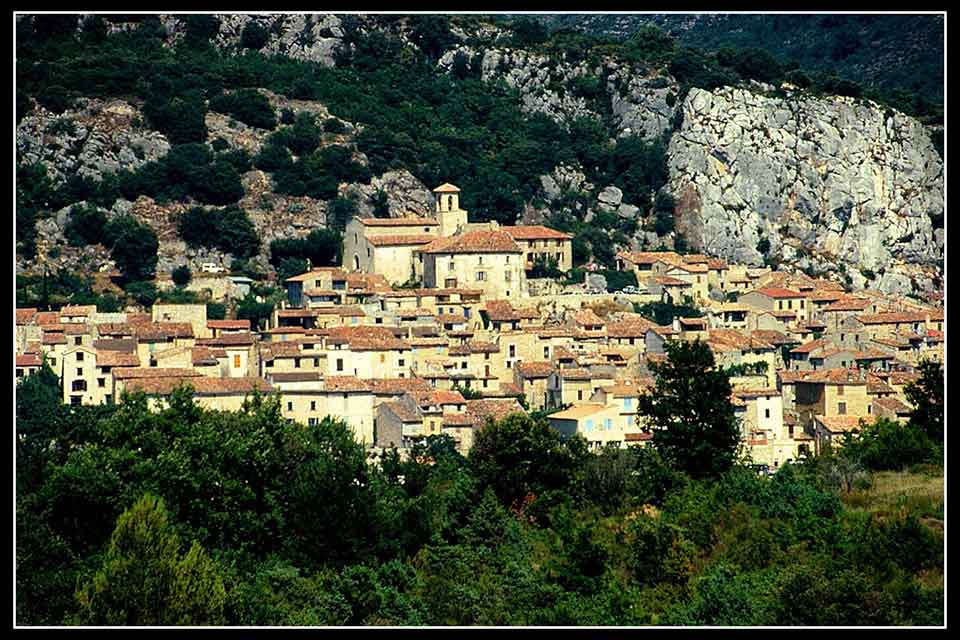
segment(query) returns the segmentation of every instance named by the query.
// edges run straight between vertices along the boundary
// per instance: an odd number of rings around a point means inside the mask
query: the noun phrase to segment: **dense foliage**
[[[182,214],[178,223],[178,234],[191,246],[196,247],[200,246],[219,249],[238,258],[248,258],[257,254],[260,248],[260,239],[255,227],[244,210],[236,206],[232,206],[222,209],[205,209],[195,206]]]
[[[666,462],[655,447],[588,452],[580,439],[565,440],[540,420],[518,414],[482,428],[468,457],[460,456],[447,436],[432,436],[414,447],[406,460],[389,451],[374,465],[343,422],[331,417],[311,426],[285,421],[276,398],[254,395],[239,412],[216,412],[195,406],[188,388],[174,393],[163,410],[149,411],[144,396],[127,395],[115,406],[90,407],[62,405],[56,376],[47,367],[17,384],[17,621],[22,624],[62,623],[303,625],[380,624],[606,625],[677,624],[795,625],[938,624],[943,623],[942,532],[943,503],[903,503],[885,512],[863,507],[866,494],[852,486],[833,488],[839,459],[835,453],[783,468],[767,479],[740,465],[715,468],[713,477],[698,480]]]

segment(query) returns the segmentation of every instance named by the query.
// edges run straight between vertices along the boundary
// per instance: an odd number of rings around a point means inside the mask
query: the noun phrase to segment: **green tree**
[[[908,400],[914,408],[911,415],[910,421],[921,429],[935,442],[942,443],[944,436],[944,377],[943,368],[940,363],[929,360],[923,360],[919,365],[920,378],[916,382],[912,382],[905,387],[905,392]]]
[[[156,234],[152,228],[129,215],[113,217],[107,224],[104,230],[104,238],[111,249],[111,256],[124,276],[129,281],[152,280],[156,268],[159,243]]]
[[[526,415],[518,413],[488,424],[476,434],[474,444],[469,453],[469,460],[480,482],[491,487],[504,504],[512,504],[532,493],[539,494],[548,490],[578,490],[577,486],[587,454],[585,441],[580,438],[565,439],[544,420],[535,421]]]
[[[119,517],[100,570],[76,592],[81,608],[79,618],[84,624],[117,625],[206,625],[223,623],[224,587],[215,565],[200,545],[194,542],[188,552],[181,557],[179,540],[162,499],[146,494]]]
[[[185,265],[180,265],[171,272],[171,276],[174,283],[179,287],[187,286],[192,278],[192,274],[189,268]]]
[[[716,365],[712,351],[705,342],[669,341],[665,344],[668,359],[663,363],[650,365],[656,377],[656,388],[641,396],[638,403],[639,416],[646,419],[649,429],[653,431],[653,445],[669,464],[695,478],[720,475],[733,464],[740,439],[740,427],[730,400],[731,388],[728,375]]]

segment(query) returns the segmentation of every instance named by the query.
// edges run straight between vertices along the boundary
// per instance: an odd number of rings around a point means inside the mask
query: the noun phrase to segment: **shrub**
[[[254,166],[260,170],[270,172],[287,171],[293,166],[293,161],[290,153],[288,149],[280,144],[273,143],[262,146],[260,151],[254,161]]]
[[[226,307],[223,303],[209,302],[206,305],[207,318],[213,320],[220,320],[225,319],[226,313]]]
[[[198,207],[193,207],[182,215],[178,223],[178,233],[190,246],[216,248],[240,258],[247,258],[257,254],[260,247],[260,240],[255,227],[244,210],[234,206],[208,210]]]
[[[158,297],[158,292],[153,282],[147,281],[135,281],[127,283],[124,287],[124,291],[138,304],[144,308],[149,309],[156,301]]]
[[[104,228],[104,236],[105,244],[111,247],[111,256],[128,281],[142,281],[152,279],[156,267],[159,244],[156,234],[151,227],[140,222],[129,214],[112,218]]]
[[[185,265],[180,265],[171,272],[171,277],[174,283],[179,287],[185,286],[192,280],[192,274],[190,269]]]
[[[324,122],[323,128],[325,132],[333,134],[340,134],[346,132],[346,127],[339,119],[331,117]]]
[[[71,209],[70,216],[64,230],[64,235],[71,246],[79,247],[103,242],[103,235],[107,222],[106,214],[97,207],[89,205],[78,205]]]
[[[47,88],[35,96],[36,101],[42,106],[50,111],[60,114],[73,107],[75,101],[71,92],[62,86],[58,85],[54,85]]]
[[[271,130],[276,127],[276,117],[273,109],[267,97],[255,89],[243,88],[228,94],[221,94],[211,99],[209,105],[211,110],[230,115],[239,121],[253,127]]]
[[[269,31],[257,22],[251,20],[245,25],[241,34],[241,40],[240,44],[242,48],[247,49],[260,50],[269,42]]]

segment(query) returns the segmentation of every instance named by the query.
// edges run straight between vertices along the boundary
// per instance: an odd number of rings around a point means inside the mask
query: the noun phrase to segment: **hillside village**
[[[561,272],[571,269],[571,235],[540,225],[502,226],[496,222],[475,223],[459,205],[460,188],[446,183],[433,190],[435,209],[431,217],[412,214],[391,218],[354,217],[345,228],[342,266],[317,268],[286,279],[287,298],[262,327],[245,320],[209,320],[205,304],[155,304],[150,310],[100,313],[95,306],[68,306],[52,311],[16,309],[16,377],[30,376],[46,362],[61,380],[64,404],[114,404],[125,391],[144,391],[156,407],[179,385],[190,384],[198,405],[236,411],[253,393],[278,393],[285,418],[312,425],[329,415],[342,417],[371,453],[397,447],[402,452],[427,435],[449,434],[464,454],[487,421],[518,412],[537,412],[563,435],[581,434],[594,450],[609,444],[644,447],[652,437],[637,419],[637,399],[655,384],[650,365],[663,359],[668,340],[701,340],[710,347],[717,363],[732,374],[732,401],[742,422],[742,439],[755,462],[773,468],[812,453],[878,416],[905,422],[911,410],[904,391],[921,359],[943,361],[944,315],[942,304],[921,305],[868,290],[849,291],[839,282],[670,251],[617,253],[616,269],[633,274],[638,284],[618,293],[588,293],[584,285],[531,277],[537,264],[551,263]],[[656,308],[698,310],[662,325],[637,310]],[[231,286],[230,276],[222,275],[221,290]]]

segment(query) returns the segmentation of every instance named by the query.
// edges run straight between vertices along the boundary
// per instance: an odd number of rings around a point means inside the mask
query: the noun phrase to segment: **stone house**
[[[487,298],[514,300],[526,295],[525,272],[523,261],[523,251],[507,232],[501,231],[488,231],[478,230],[451,237],[435,240],[421,249],[424,263],[424,286],[428,288],[454,288],[469,286],[481,290]]]
[[[807,302],[807,295],[801,292],[789,289],[776,287],[767,287],[746,292],[739,296],[738,302],[753,307],[759,311],[778,312],[792,311],[796,313],[796,320],[805,321],[809,318],[809,306]],[[781,330],[776,327],[761,327],[754,328],[771,328]]]
[[[832,369],[822,371],[805,373],[802,378],[795,381],[795,405],[797,416],[803,427],[813,433],[815,428],[814,416],[848,416],[856,418],[872,416],[872,404],[867,393],[865,373],[846,369]]]
[[[572,252],[572,242],[573,236],[541,225],[519,225],[515,226],[502,226],[502,230],[511,236],[524,252],[524,267],[527,272],[532,270],[537,259],[556,261],[557,267],[561,272],[567,272],[573,268]]]

